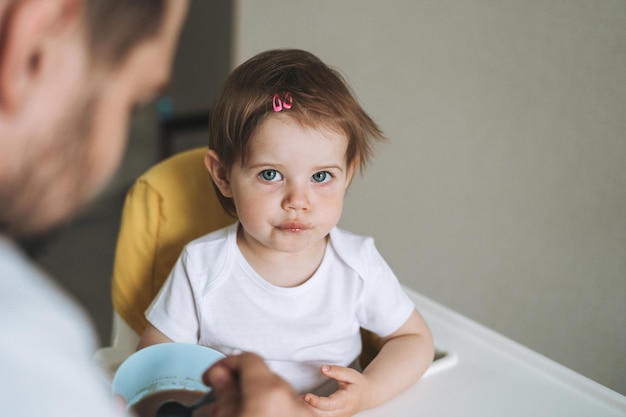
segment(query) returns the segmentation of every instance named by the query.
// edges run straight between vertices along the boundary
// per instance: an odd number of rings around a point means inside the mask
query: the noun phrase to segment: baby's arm
[[[328,377],[336,379],[339,384],[339,390],[328,397],[320,397],[309,393],[304,396],[304,400],[312,407],[314,412],[319,416],[330,415],[334,417],[343,416],[351,416],[357,412],[377,406],[387,401],[414,383],[424,374],[434,357],[434,347],[431,332],[419,313],[415,310],[400,328],[383,340],[383,346],[378,354],[362,373],[349,368],[331,365],[322,367],[322,372]]]
[[[162,343],[172,342],[173,341],[159,331],[159,330],[149,323],[148,323],[142,335],[138,344],[137,349],[138,350],[151,345]]]

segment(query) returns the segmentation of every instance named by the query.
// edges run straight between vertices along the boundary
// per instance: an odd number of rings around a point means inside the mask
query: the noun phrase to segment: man
[[[95,368],[90,363],[95,344],[92,331],[83,313],[40,271],[21,254],[11,239],[42,233],[68,219],[100,189],[117,167],[125,145],[126,127],[132,107],[155,97],[168,79],[175,46],[188,7],[187,0],[0,0],[0,414],[10,416],[113,416],[123,414],[122,410],[113,406]],[[225,417],[247,415],[261,417],[268,404],[263,395],[268,392],[281,395],[287,410],[295,410],[294,416],[303,409],[284,382],[271,374],[258,356],[247,354],[229,359],[208,372],[206,378],[222,395],[218,412]]]

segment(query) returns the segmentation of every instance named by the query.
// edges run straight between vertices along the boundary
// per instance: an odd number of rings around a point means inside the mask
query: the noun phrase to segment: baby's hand
[[[368,395],[369,385],[366,377],[359,372],[351,368],[333,365],[325,365],[321,367],[321,372],[326,376],[334,379],[338,381],[339,389],[328,397],[321,397],[311,393],[306,394],[301,398],[309,405],[316,416],[333,417],[349,417],[364,409],[364,402]]]

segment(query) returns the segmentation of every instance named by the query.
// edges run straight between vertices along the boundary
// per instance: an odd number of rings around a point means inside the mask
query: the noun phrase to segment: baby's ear
[[[205,155],[204,162],[214,182],[224,197],[231,198],[233,197],[231,187],[229,175],[229,170],[222,164],[220,159],[216,152],[210,149],[209,149]]]
[[[359,169],[359,164],[358,159],[354,158],[356,159],[351,163],[349,165],[348,163],[346,177],[347,175],[346,189],[350,186],[355,174]]]

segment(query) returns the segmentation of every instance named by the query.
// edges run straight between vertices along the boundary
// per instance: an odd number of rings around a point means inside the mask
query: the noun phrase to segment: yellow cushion
[[[112,283],[112,299],[114,308],[120,316],[140,335],[147,324],[144,313],[171,271],[185,244],[196,238],[236,221],[223,210],[216,196],[210,176],[204,165],[205,147],[178,154],[154,166],[138,179],[127,194],[123,209],[115,256]]]

